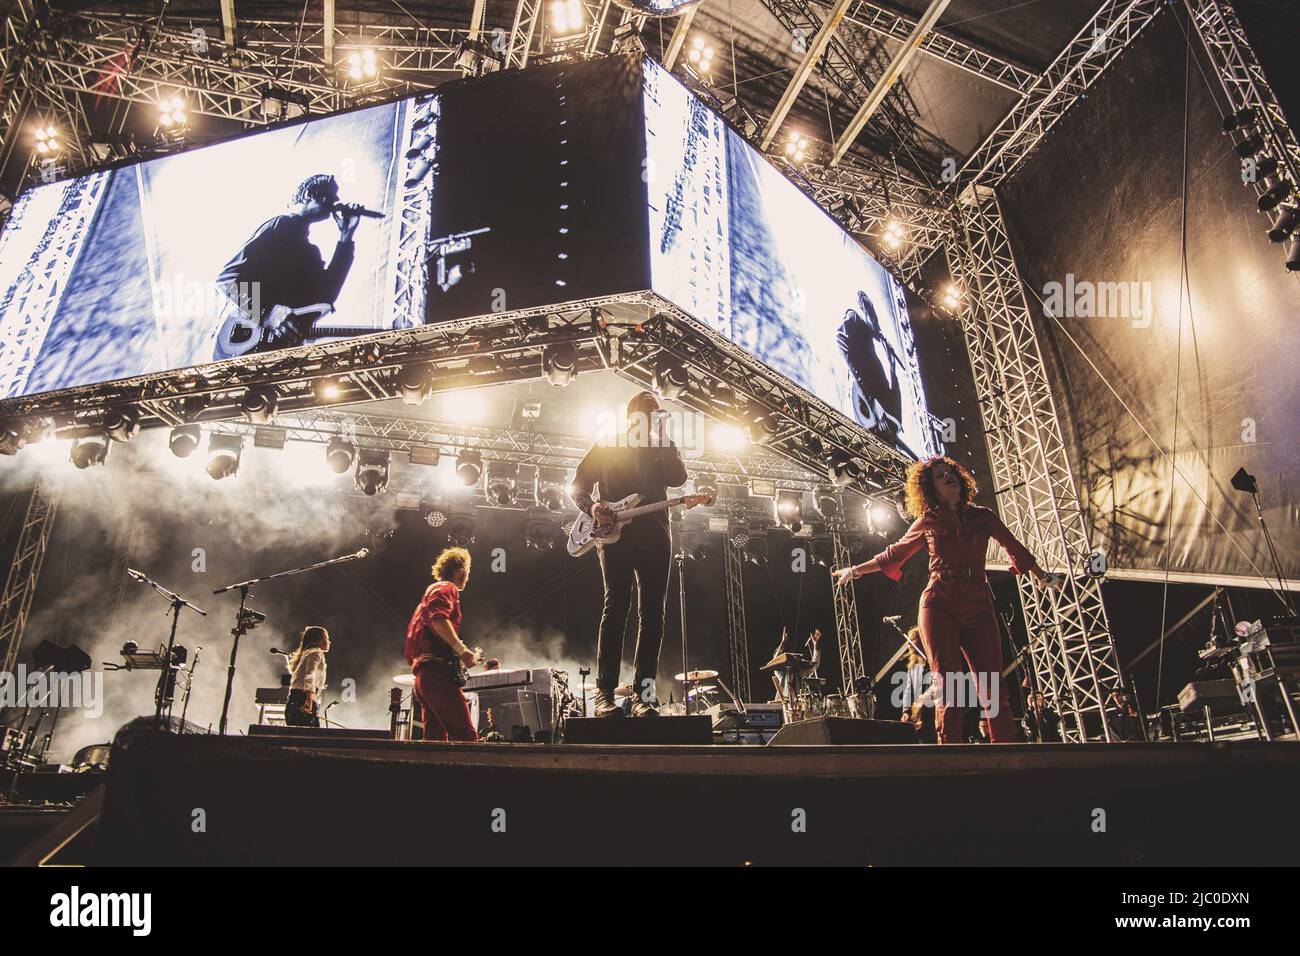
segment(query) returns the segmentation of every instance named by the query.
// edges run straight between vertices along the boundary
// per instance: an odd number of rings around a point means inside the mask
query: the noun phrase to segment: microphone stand
[[[189,675],[184,693],[181,722],[181,733],[185,733],[185,724],[189,701],[193,686],[194,675],[202,648],[203,647],[197,646],[189,668]]]
[[[674,558],[678,574],[682,656],[685,716],[689,717],[691,713],[690,688],[690,672],[688,664],[685,569],[686,555],[684,549],[677,551]]]
[[[141,572],[128,568],[126,572],[132,579],[150,586],[170,603],[172,619],[164,663],[157,695],[155,717],[160,723],[163,718],[163,712],[165,708],[170,718],[170,706],[174,690],[174,676],[177,669],[173,660],[173,654],[180,610],[186,607],[205,617],[207,613],[192,603],[169,590]]]
[[[300,567],[282,571],[215,589],[213,594],[219,594],[238,589],[240,593],[240,603],[235,627],[231,631],[233,639],[218,734],[225,735],[240,638],[264,619],[259,613],[247,607],[247,599],[254,585],[267,581],[299,574],[329,566],[364,558],[369,554],[369,549],[362,548],[356,553]]]

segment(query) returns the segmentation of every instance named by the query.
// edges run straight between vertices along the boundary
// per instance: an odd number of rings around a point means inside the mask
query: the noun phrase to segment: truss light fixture
[[[347,79],[354,85],[361,85],[377,82],[380,76],[380,64],[374,49],[367,46],[350,52],[344,60]]]
[[[159,123],[166,130],[170,132],[178,132],[183,130],[188,126],[189,116],[185,100],[180,95],[174,95],[161,101],[159,105]]]
[[[200,443],[202,434],[200,426],[194,422],[172,428],[169,437],[169,448],[173,455],[179,458],[186,458],[194,452]]]
[[[844,488],[862,476],[862,467],[846,452],[839,449],[832,453],[827,469],[828,477],[833,487],[838,488]]]
[[[103,424],[108,437],[115,441],[126,442],[135,436],[140,431],[140,414],[138,410],[129,406],[124,408],[111,410],[106,414]]]
[[[802,163],[807,157],[810,146],[809,140],[804,135],[797,131],[791,131],[785,146],[785,156],[793,163]]]
[[[687,52],[687,59],[691,67],[698,75],[706,77],[712,73],[715,51],[710,40],[702,34],[696,34],[691,40]]]
[[[517,463],[497,460],[488,462],[486,490],[489,500],[494,504],[501,507],[508,507],[516,505],[519,475],[519,467]]]
[[[559,40],[569,39],[586,33],[586,12],[581,0],[552,0],[550,7],[552,38]]]
[[[803,527],[802,517],[803,513],[802,496],[801,492],[792,490],[778,490],[776,497],[776,512],[777,518],[781,525],[794,533],[798,533]]]
[[[954,284],[950,283],[944,290],[942,295],[941,302],[944,308],[950,311],[956,311],[961,307],[963,296],[961,289]]]
[[[371,497],[387,488],[389,477],[390,454],[389,450],[362,449],[358,458],[355,476],[356,488]]]
[[[899,220],[892,218],[887,222],[882,235],[882,240],[887,249],[893,251],[898,249],[906,239],[906,228]]]
[[[403,403],[409,406],[417,406],[423,403],[430,395],[431,374],[428,365],[412,365],[403,367],[400,371],[399,378]]]
[[[577,350],[571,343],[566,343],[547,348],[543,351],[542,362],[543,370],[549,383],[553,386],[560,387],[568,385],[576,375]]]
[[[268,386],[254,386],[247,389],[240,400],[240,408],[247,421],[254,424],[265,424],[273,420],[278,406],[278,395],[274,387]]]
[[[1296,206],[1285,206],[1277,214],[1268,233],[1270,241],[1277,243],[1283,242],[1295,231],[1300,215]]]
[[[342,438],[334,437],[327,443],[325,451],[326,463],[330,470],[337,474],[343,474],[351,468],[356,457],[356,447]]]
[[[656,366],[653,376],[653,387],[657,394],[665,400],[675,400],[688,390],[690,382],[689,375],[685,367],[680,363],[674,360]]]
[[[62,142],[57,127],[52,123],[46,123],[38,126],[34,132],[36,153],[43,158],[50,157],[62,151]]]
[[[214,433],[210,435],[206,470],[213,479],[218,480],[237,474],[242,452],[242,437],[234,434]]]
[[[473,449],[464,449],[458,454],[455,464],[455,472],[464,486],[471,487],[478,483],[482,474],[482,455],[480,451]]]
[[[85,469],[93,465],[101,465],[105,464],[111,444],[106,435],[92,435],[74,439],[70,448],[70,459],[76,468]]]

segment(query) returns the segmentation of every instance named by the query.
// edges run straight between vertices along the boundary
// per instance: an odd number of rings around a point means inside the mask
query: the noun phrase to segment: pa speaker
[[[784,724],[766,746],[788,745],[917,744],[917,735],[912,725],[898,721],[887,721],[833,717],[821,717]]]
[[[571,718],[566,721],[564,743],[569,744],[601,744],[605,745],[636,744],[645,745],[712,744],[712,720],[706,715],[689,716],[629,717],[605,717]]]

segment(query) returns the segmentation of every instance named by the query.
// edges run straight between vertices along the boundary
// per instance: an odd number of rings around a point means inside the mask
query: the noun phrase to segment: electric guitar
[[[321,319],[333,312],[333,304],[321,303],[293,309],[282,305],[274,305],[267,314],[267,321],[260,321],[236,309],[225,319],[216,334],[213,353],[213,361],[238,357],[270,343],[270,327],[277,326],[284,330],[283,340],[273,344],[275,348],[312,343],[327,339],[345,338],[374,333],[383,330],[375,327],[326,327],[315,324]]]
[[[708,505],[713,502],[713,494],[702,493],[682,496],[638,507],[642,495],[632,494],[616,502],[602,503],[614,512],[614,521],[604,529],[598,528],[593,517],[579,512],[570,532],[567,547],[569,554],[577,558],[594,547],[618,542],[622,528],[638,516],[679,506],[689,509],[701,504]]]

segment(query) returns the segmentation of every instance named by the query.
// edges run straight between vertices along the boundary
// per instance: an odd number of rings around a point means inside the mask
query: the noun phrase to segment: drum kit
[[[795,652],[781,652],[759,669],[773,675],[785,723],[824,717],[870,719],[874,717],[874,698],[869,691],[856,689],[850,693],[826,693],[827,680],[815,674],[815,665],[811,658]]]

